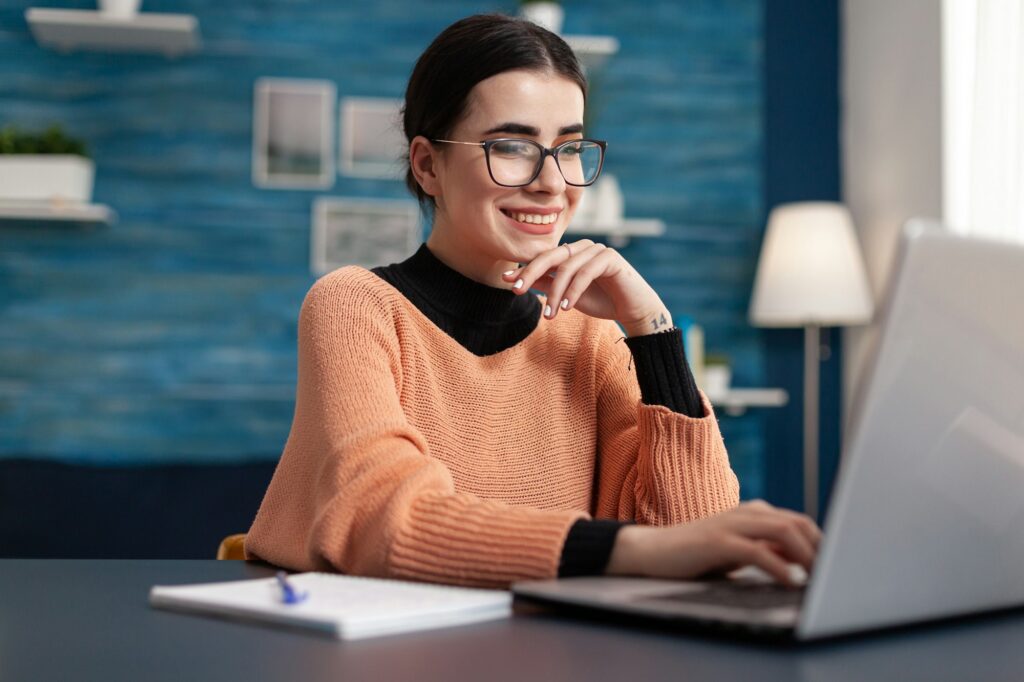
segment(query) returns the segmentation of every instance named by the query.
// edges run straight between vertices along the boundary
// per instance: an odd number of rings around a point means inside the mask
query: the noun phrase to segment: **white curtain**
[[[945,219],[954,229],[966,233],[1024,241],[1024,3],[1019,0],[946,0],[943,7],[944,41],[944,189]]]

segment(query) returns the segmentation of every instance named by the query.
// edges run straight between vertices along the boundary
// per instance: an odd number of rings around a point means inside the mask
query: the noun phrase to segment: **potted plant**
[[[728,392],[731,382],[731,368],[729,356],[721,353],[708,353],[704,359],[703,379],[704,383],[703,390],[709,395],[721,396]]]
[[[138,12],[141,4],[141,0],[99,0],[99,7],[100,11],[104,16],[116,19],[132,19]]]
[[[89,203],[92,197],[94,166],[82,141],[67,136],[58,124],[51,126],[42,133],[27,133],[11,125],[0,128],[0,200],[67,202]]]
[[[557,0],[520,0],[520,17],[533,22],[555,33],[560,33],[564,17],[564,11],[560,4]]]

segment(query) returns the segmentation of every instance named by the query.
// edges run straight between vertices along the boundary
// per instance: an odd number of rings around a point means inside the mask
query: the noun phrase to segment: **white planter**
[[[576,211],[571,224],[583,230],[591,229],[603,233],[608,230],[616,230],[622,227],[624,220],[624,198],[619,184],[615,176],[605,173],[592,185],[584,189],[578,202]]]
[[[564,18],[564,10],[558,2],[531,2],[521,6],[520,11],[520,17],[528,20],[556,34],[560,33]]]
[[[619,184],[616,177],[611,174],[605,174],[591,187],[597,189],[591,198],[595,200],[593,223],[595,227],[610,229],[617,229],[622,226],[624,219],[624,198]]]
[[[5,154],[0,156],[0,200],[25,200],[78,202],[91,203],[94,177],[94,164],[92,160],[76,155],[49,155]]]
[[[120,19],[131,19],[137,14],[141,5],[141,0],[99,0],[99,8],[102,14],[106,17]]]
[[[703,386],[705,393],[711,396],[722,396],[728,392],[731,384],[731,368],[726,365],[712,364],[714,365],[705,365],[703,372]]]

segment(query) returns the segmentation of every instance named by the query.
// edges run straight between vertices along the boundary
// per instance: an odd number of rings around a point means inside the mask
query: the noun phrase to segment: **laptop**
[[[786,588],[748,570],[719,580],[677,581],[613,577],[588,577],[516,583],[512,589],[518,598],[702,626],[713,625],[804,641],[1024,605],[1024,245],[953,235],[925,221],[911,221],[904,227],[892,293],[882,314],[882,333],[857,420],[850,429],[813,574],[802,591]]]

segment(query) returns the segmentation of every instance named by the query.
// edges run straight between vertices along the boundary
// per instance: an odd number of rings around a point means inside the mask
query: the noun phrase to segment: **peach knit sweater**
[[[703,394],[705,417],[697,419],[643,403],[618,326],[571,310],[539,325],[523,342],[490,356],[475,356],[436,326],[392,286],[363,268],[345,267],[320,279],[307,294],[299,316],[297,397],[293,425],[282,456],[245,543],[246,555],[292,569],[327,571],[502,588],[515,580],[555,577],[567,532],[576,519],[596,517],[667,526],[706,517],[738,505],[738,482],[731,469],[712,408]]]

